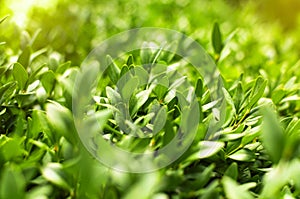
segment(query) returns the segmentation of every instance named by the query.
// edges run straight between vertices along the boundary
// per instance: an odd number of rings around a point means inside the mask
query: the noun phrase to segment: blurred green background
[[[274,1],[268,0],[257,1],[235,0],[229,0],[225,1],[219,0],[208,1],[186,0],[140,1],[136,0],[130,1],[81,1],[77,0],[73,1],[66,0],[58,1],[43,0],[39,1],[25,1],[1,0],[0,16],[10,15],[5,23],[0,28],[0,39],[7,42],[13,54],[17,54],[23,38],[42,30],[33,46],[34,51],[46,47],[51,51],[60,53],[64,59],[72,61],[75,65],[79,65],[88,53],[103,40],[116,33],[133,28],[144,27],[161,27],[173,29],[183,32],[200,42],[210,53],[212,49],[210,42],[210,32],[214,22],[218,22],[225,37],[237,30],[233,41],[228,45],[224,56],[230,55],[223,65],[227,70],[233,60],[238,66],[241,61],[243,66],[257,67],[267,60],[272,60],[277,53],[284,54],[289,53],[289,59],[294,58],[294,52],[299,53],[299,47],[290,45],[296,45],[297,35],[299,31],[299,20],[298,13],[300,9],[299,0]],[[253,51],[261,51],[259,57],[253,58]],[[236,71],[232,74],[236,75],[240,72]]]
[[[107,168],[90,157],[73,136],[74,132],[71,109],[71,90],[78,67],[93,48],[112,35],[129,29],[143,27],[160,27],[172,29],[182,32],[198,41],[215,60],[229,92],[233,93],[235,80],[243,82],[245,92],[251,89],[258,75],[268,80],[268,85],[264,96],[274,102],[278,109],[278,115],[286,117],[284,123],[292,122],[294,116],[299,117],[299,87],[297,83],[300,76],[300,36],[300,0],[263,0],[259,1],[241,0],[151,0],[118,0],[103,1],[91,0],[84,1],[76,0],[0,0],[0,19],[7,17],[0,25],[0,82],[2,94],[7,82],[14,82],[19,76],[12,77],[12,63],[19,62],[25,67],[24,73],[32,75],[45,64],[46,70],[35,74],[40,84],[27,93],[19,88],[7,93],[18,97],[7,96],[7,100],[1,97],[0,156],[0,198],[96,198],[153,198],[157,199],[170,198],[223,198],[222,195],[230,196],[229,190],[242,195],[238,198],[251,198],[245,190],[251,189],[255,193],[261,193],[263,189],[266,196],[276,196],[287,181],[282,170],[287,171],[288,178],[294,175],[299,177],[299,161],[273,168],[277,174],[266,179],[275,183],[265,187],[262,177],[272,166],[269,157],[265,157],[264,149],[259,148],[259,159],[253,163],[218,159],[203,160],[204,164],[190,163],[196,166],[186,170],[180,163],[156,172],[140,175],[122,173]],[[212,30],[215,22],[219,23],[225,47],[220,54],[214,52],[212,41]],[[299,198],[299,181],[295,180],[283,188],[282,195],[290,195],[290,189]],[[224,173],[235,176],[244,187],[225,177],[221,180]],[[230,140],[227,148],[239,147],[239,143]],[[64,106],[49,105],[49,100],[57,101]],[[260,122],[252,124],[250,120],[251,130],[260,127]],[[255,167],[253,177],[248,170],[251,166]],[[60,127],[54,130],[50,127],[57,122]],[[43,93],[39,93],[39,87],[44,87]],[[238,79],[243,72],[244,80]],[[281,103],[284,97],[290,98]],[[38,132],[44,132],[43,137]],[[254,187],[252,181],[257,183]]]

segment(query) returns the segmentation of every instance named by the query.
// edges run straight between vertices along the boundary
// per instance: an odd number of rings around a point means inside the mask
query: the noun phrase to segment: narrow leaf
[[[265,107],[262,110],[263,115],[262,134],[262,138],[263,144],[271,157],[274,163],[278,163],[281,158],[284,149],[285,143],[285,137],[282,129],[276,116],[277,115],[271,108]]]
[[[216,54],[220,54],[222,50],[223,46],[222,40],[222,36],[220,30],[219,25],[218,23],[214,23],[214,25],[212,35],[212,43],[214,50]]]

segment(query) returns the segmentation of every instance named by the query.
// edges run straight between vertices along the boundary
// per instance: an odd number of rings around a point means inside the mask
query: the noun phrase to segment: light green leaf
[[[25,179],[21,171],[18,167],[14,165],[9,164],[2,168],[1,167],[0,187],[0,198],[5,199],[11,199],[24,198],[25,194],[25,188],[26,184]]]
[[[167,116],[167,110],[166,106],[162,106],[158,112],[154,120],[153,125],[153,134],[155,134],[159,132],[164,126],[166,122]]]
[[[139,85],[139,79],[136,77],[132,77],[134,78],[129,79],[129,81],[127,81],[122,89],[121,94],[125,102],[128,102],[130,98],[135,90]]]
[[[251,150],[244,148],[246,149],[242,149],[236,152],[231,155],[227,156],[231,159],[239,161],[250,162],[255,160],[256,156]]]
[[[111,57],[112,56],[107,55],[106,60],[107,58],[107,65],[108,65],[107,69],[108,75],[113,83],[116,84],[118,82],[120,75],[120,70],[117,65],[116,65]]]
[[[56,73],[61,74],[63,74],[69,67],[70,69],[71,63],[71,61],[68,61],[58,66],[56,70]]]
[[[73,144],[77,144],[77,133],[75,128],[72,114],[70,110],[63,106],[57,103],[52,102],[54,103],[50,103],[46,104],[46,111],[48,120],[51,125],[56,131],[58,133],[62,136],[64,136],[69,142]]]
[[[254,199],[254,198],[245,187],[243,187],[235,182],[235,181],[230,178],[226,176],[224,176],[222,180],[222,182],[226,196],[229,199]]]
[[[64,173],[62,165],[58,163],[50,163],[47,165],[42,170],[42,174],[45,179],[58,186],[67,190],[70,190],[71,188],[66,179],[66,174]]]
[[[149,47],[147,42],[143,42],[140,52],[140,55],[142,64],[151,64],[150,61],[151,61],[152,53],[151,49]]]
[[[215,154],[221,150],[224,146],[224,144],[223,142],[211,141],[201,141],[199,144],[200,149],[198,155],[199,158],[201,159],[209,157]]]
[[[106,94],[109,99],[110,100],[112,104],[116,104],[122,101],[121,99],[121,95],[116,91],[110,87],[106,87]]]

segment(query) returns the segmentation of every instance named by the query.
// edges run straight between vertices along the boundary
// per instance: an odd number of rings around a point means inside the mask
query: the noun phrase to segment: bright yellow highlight
[[[57,0],[16,0],[7,1],[9,2],[9,7],[13,12],[12,20],[20,27],[25,27],[28,22],[28,16],[27,16],[31,8],[36,7],[45,8],[49,8],[56,4]]]

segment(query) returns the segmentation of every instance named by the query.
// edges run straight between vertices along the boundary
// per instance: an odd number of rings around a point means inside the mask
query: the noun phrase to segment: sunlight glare
[[[48,8],[51,6],[55,5],[56,0],[55,1],[51,0],[29,0],[23,1],[17,0],[14,0],[10,1],[9,7],[13,12],[12,20],[20,27],[25,27],[28,22],[28,14],[31,8],[34,7]]]

